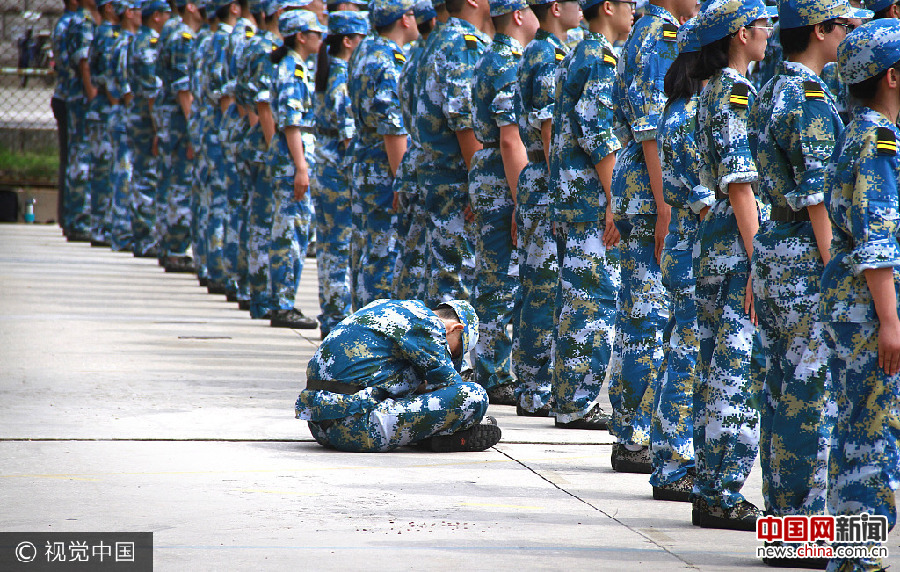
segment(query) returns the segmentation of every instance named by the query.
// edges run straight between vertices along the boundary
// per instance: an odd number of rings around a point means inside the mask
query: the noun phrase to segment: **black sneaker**
[[[629,451],[624,444],[615,443],[613,446],[611,458],[611,465],[614,471],[618,472],[642,474],[652,474],[652,469],[649,447],[643,446],[639,451]]]
[[[226,300],[229,302],[238,302],[237,294],[236,293],[226,292]]]
[[[582,418],[567,422],[555,421],[555,427],[559,428],[568,429],[603,430],[608,430],[609,415],[603,411],[599,403],[596,403]]]
[[[207,280],[206,288],[209,294],[226,294],[227,292],[225,285],[211,280]]]
[[[93,247],[110,247],[111,243],[107,241],[97,240],[91,239],[89,244]]]
[[[87,243],[91,242],[91,239],[89,233],[81,231],[73,231],[68,234],[66,238],[68,242],[76,242]]]
[[[517,416],[534,417],[549,417],[551,413],[550,405],[546,405],[536,410],[530,411],[517,404],[516,409]]]
[[[480,423],[470,428],[448,435],[437,435],[430,438],[429,443],[430,449],[437,453],[460,452],[478,452],[486,450],[498,443],[501,438],[501,431],[494,417],[485,416]]]
[[[201,287],[207,287],[208,283],[208,278],[204,277],[198,277],[198,282]]]
[[[138,258],[158,258],[158,251],[155,249],[151,249],[144,252],[134,252],[134,256]]]
[[[318,324],[317,320],[307,317],[299,310],[295,308],[290,310],[274,310],[270,322],[271,327],[279,327],[295,329],[314,329],[318,328]]]
[[[490,404],[499,405],[516,405],[517,403],[514,390],[514,384],[502,384],[487,390]]]
[[[700,527],[754,532],[756,528],[756,520],[763,515],[756,506],[745,500],[739,502],[733,507],[727,509],[719,505],[710,504],[705,499],[700,498],[693,500],[692,519],[692,524]]]
[[[694,479],[694,471],[691,467],[686,474],[676,481],[660,486],[653,486],[653,499],[680,502],[691,502],[690,498],[693,487]]]
[[[240,310],[245,311],[249,311],[250,309],[250,301],[248,300],[238,300],[238,306]]]
[[[166,273],[193,273],[194,271],[192,258],[185,256],[172,256],[167,258],[164,267]]]

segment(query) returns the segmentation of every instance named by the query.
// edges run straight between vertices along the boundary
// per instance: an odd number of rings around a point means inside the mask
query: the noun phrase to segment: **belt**
[[[795,211],[789,207],[785,207],[773,206],[770,215],[769,220],[779,222],[792,222],[809,221],[810,219],[808,209],[804,207],[798,211]]]
[[[332,380],[319,380],[311,379],[308,380],[306,389],[310,391],[326,391],[338,394],[351,395],[365,388],[365,386],[350,384]]]
[[[546,156],[542,150],[540,151],[527,151],[527,157],[529,162],[536,163],[542,163],[546,162]]]
[[[337,129],[329,128],[316,128],[314,132],[315,134],[324,136],[329,137],[338,137],[339,133]]]
[[[499,141],[488,141],[482,143],[484,149],[499,149],[500,146]]]

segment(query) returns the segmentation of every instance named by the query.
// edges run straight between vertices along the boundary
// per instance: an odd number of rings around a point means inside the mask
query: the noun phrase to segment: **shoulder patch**
[[[113,33],[113,37],[116,38],[118,38],[120,34],[118,31],[114,31]]]
[[[305,72],[304,70],[300,65],[296,66],[294,72],[294,76],[303,79],[305,79]]]
[[[604,63],[613,65],[613,66],[617,65],[617,59],[613,52],[607,48],[603,48],[602,58]]]
[[[662,32],[662,40],[669,42],[676,42],[677,38],[678,26],[669,22],[663,23]]]
[[[467,49],[474,49],[478,47],[478,39],[475,35],[465,34],[464,37],[466,44]]]
[[[562,61],[565,57],[565,52],[561,49],[556,47],[555,52],[555,57],[556,61]]]
[[[747,108],[749,103],[749,85],[741,83],[737,83],[733,85],[729,100],[730,103],[733,107],[741,109]]]
[[[274,45],[271,46],[271,51],[273,52],[277,50],[278,48],[278,46]]]
[[[518,50],[511,50],[511,52],[514,56],[519,57],[522,55],[522,52]]]
[[[252,38],[255,35],[253,31],[254,30],[248,29],[245,32],[245,37],[248,39]]]
[[[807,100],[825,100],[825,94],[823,89],[817,82],[813,81],[804,81],[803,85],[805,94]]]
[[[401,63],[406,63],[407,59],[403,53],[398,51],[394,52],[394,56],[395,60]]]
[[[876,150],[878,155],[893,156],[897,154],[897,143],[895,134],[890,128],[882,127],[877,129],[877,135]]]
[[[189,32],[183,32],[182,34],[182,38],[186,39],[184,40],[189,40],[193,39],[193,35]]]
[[[158,42],[158,38],[151,38],[150,40],[150,44],[156,44]]]

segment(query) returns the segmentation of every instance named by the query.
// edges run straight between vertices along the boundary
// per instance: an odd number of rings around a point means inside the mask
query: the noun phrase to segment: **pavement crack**
[[[599,507],[584,499],[572,492],[562,487],[533,468],[524,462],[517,459],[506,452],[498,449],[495,446],[493,449],[530,472],[542,480],[546,482],[561,492],[596,511],[636,534],[661,550],[680,561],[690,568],[700,570],[697,566],[683,558],[642,531],[621,521],[613,514],[608,513]]]

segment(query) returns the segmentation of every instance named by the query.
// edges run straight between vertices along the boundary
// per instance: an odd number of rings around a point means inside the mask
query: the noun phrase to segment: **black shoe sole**
[[[165,272],[170,273],[193,273],[194,271],[193,267],[186,266],[182,266],[165,266],[164,268]]]
[[[756,519],[748,520],[737,520],[714,516],[698,510],[692,509],[692,525],[707,528],[752,532],[756,531]]]
[[[517,409],[516,412],[517,416],[530,417],[536,417],[545,418],[550,417],[551,413],[550,408],[543,408],[533,411],[529,411],[517,405]]]
[[[555,422],[555,427],[563,429],[601,430],[608,430],[608,422],[604,421],[596,422],[588,422],[581,419],[580,419],[566,423]]]
[[[208,279],[206,278],[198,278],[198,280],[199,286],[203,287],[207,287],[208,283]]]
[[[90,240],[90,245],[93,247],[110,247],[111,243],[100,241]]]
[[[206,286],[209,294],[223,295],[226,294],[226,290],[224,286],[214,285],[208,282]]]
[[[239,300],[238,302],[238,306],[240,310],[245,311],[249,311],[250,309],[250,302],[247,300]]]
[[[691,492],[676,491],[654,486],[653,489],[653,499],[657,500],[679,502],[691,502]]]
[[[278,328],[303,329],[318,329],[318,322],[306,323],[299,323],[290,321],[274,320],[270,320],[270,326]]]
[[[616,462],[613,468],[615,472],[638,474],[652,474],[652,465],[649,463],[638,463],[630,461],[621,461]]]
[[[433,452],[437,453],[460,452],[478,452],[486,450],[498,443],[501,438],[501,430],[497,425],[489,424],[479,424],[469,429],[449,435],[438,435],[430,438],[430,447]]]
[[[229,302],[238,302],[238,299],[236,294],[228,293],[226,293],[226,300]]]

